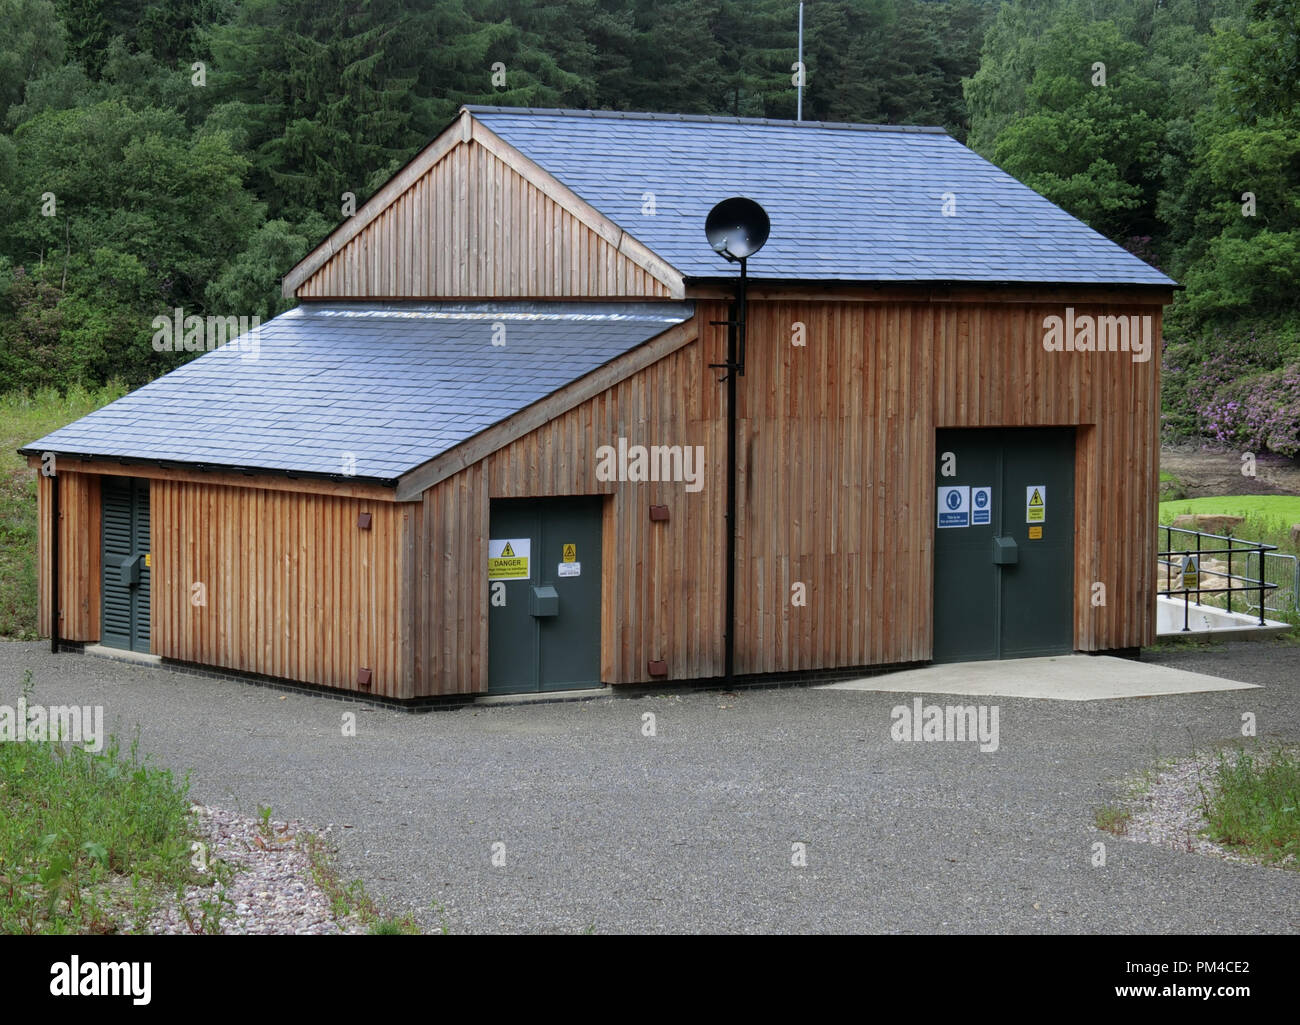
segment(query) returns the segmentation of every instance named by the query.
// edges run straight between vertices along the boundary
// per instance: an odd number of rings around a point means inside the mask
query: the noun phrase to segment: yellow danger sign
[[[488,575],[490,580],[528,579],[530,575],[529,568],[529,561],[531,549],[531,539],[510,539],[488,540]]]
[[[1026,523],[1045,523],[1046,497],[1046,486],[1039,485],[1037,486],[1027,486],[1026,491]]]
[[[563,544],[563,557],[562,561],[565,563],[572,563],[577,561],[576,544],[570,543]]]

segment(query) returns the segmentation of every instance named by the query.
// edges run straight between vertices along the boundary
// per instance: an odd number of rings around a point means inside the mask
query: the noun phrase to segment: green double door
[[[1073,652],[1074,544],[1074,428],[1019,428],[1015,429],[941,430],[936,433],[936,518],[934,525],[934,662],[1029,657]]]
[[[488,571],[489,583],[489,693],[510,693],[569,690],[600,686],[601,557],[602,499],[596,496],[491,501]]]
[[[104,475],[101,479],[101,643],[107,646],[147,653],[150,649],[150,509],[148,480]]]

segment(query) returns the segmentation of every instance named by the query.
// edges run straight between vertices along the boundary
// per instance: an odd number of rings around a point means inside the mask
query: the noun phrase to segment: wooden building
[[[736,673],[777,674],[1056,652],[1125,650],[1153,642],[1161,314],[1176,284],[937,130],[596,112],[469,108],[283,280],[296,309],[23,449],[40,476],[41,627],[67,642],[101,643],[174,660],[396,699],[717,678],[723,673],[727,388],[718,383],[736,274],[705,242],[704,217],[719,199],[746,195],[769,211],[772,239],[750,262],[746,372],[738,381]]]

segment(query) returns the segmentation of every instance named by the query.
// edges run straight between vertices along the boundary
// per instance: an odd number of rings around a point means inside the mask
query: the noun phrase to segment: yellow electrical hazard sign
[[[530,575],[529,568],[529,560],[531,548],[531,539],[514,539],[489,540],[488,576],[490,580],[528,579]]]
[[[563,563],[572,563],[577,561],[576,544],[571,543],[563,544]]]
[[[145,558],[144,560],[146,568],[152,568],[151,553],[145,553]]]
[[[1187,555],[1184,559],[1181,571],[1182,575],[1182,585],[1184,590],[1199,590],[1199,564],[1196,555]]]
[[[1027,498],[1026,505],[1026,523],[1045,523],[1046,497],[1046,486],[1038,486],[1027,486],[1026,491]]]

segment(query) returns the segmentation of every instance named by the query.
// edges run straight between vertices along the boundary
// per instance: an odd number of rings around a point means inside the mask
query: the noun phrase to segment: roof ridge
[[[460,108],[473,115],[484,114],[525,114],[537,116],[582,118],[637,121],[653,121],[814,128],[828,130],[847,130],[948,135],[947,131],[941,127],[776,119],[714,115],[576,109],[572,108],[540,108],[466,104]]]

